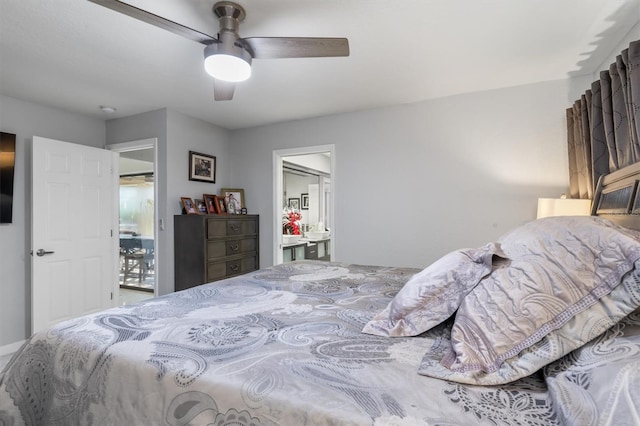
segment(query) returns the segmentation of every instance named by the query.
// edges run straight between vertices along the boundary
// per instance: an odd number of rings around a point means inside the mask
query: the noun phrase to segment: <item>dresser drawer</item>
[[[231,240],[226,242],[226,254],[229,255],[242,254],[255,251],[257,250],[256,238],[246,238],[248,239],[235,240]]]
[[[219,262],[210,262],[207,266],[207,282],[218,280],[226,277],[250,272],[256,270],[257,264],[256,257],[254,256],[238,259]]]
[[[238,235],[252,235],[256,233],[256,222],[252,220],[228,220],[227,223],[227,235],[231,236]]]
[[[253,252],[257,250],[256,238],[247,238],[245,239],[209,241],[207,243],[207,259],[211,260],[228,256]]]
[[[253,219],[232,219],[224,220],[208,219],[207,224],[207,237],[210,239],[230,236],[249,235],[255,235],[257,232],[257,222]]]

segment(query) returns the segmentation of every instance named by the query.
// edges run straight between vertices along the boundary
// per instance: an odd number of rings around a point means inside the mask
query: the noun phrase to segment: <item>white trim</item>
[[[3,356],[11,354],[17,351],[26,341],[27,340],[23,340],[6,345],[0,347],[0,356]]]
[[[127,142],[107,145],[106,149],[119,152],[123,152],[137,150],[145,148],[156,148],[157,142],[157,138],[149,138],[145,139]]]
[[[273,197],[274,203],[273,207],[274,217],[273,238],[273,257],[274,265],[281,264],[283,261],[281,238],[281,226],[274,225],[281,217],[281,210],[283,203],[283,181],[282,174],[283,162],[282,157],[295,155],[318,154],[316,153],[330,152],[330,164],[331,186],[330,201],[331,228],[330,251],[332,260],[337,259],[335,248],[335,235],[337,235],[335,223],[335,188],[337,188],[336,181],[336,166],[335,144],[324,145],[275,150],[273,152]]]
[[[119,202],[119,159],[120,155],[118,151],[111,150],[112,160],[112,173],[111,179],[112,191],[112,204],[113,214],[111,227],[112,231],[112,239],[111,250],[114,257],[112,265],[112,282],[111,303],[111,307],[115,307],[118,306],[119,300],[119,291],[120,257],[119,253],[120,249],[119,232],[119,222],[120,224],[119,211],[120,207]]]

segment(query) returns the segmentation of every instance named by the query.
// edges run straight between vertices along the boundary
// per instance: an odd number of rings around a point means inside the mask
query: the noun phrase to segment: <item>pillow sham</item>
[[[544,368],[544,377],[554,406],[563,408],[557,411],[561,424],[596,425],[628,425],[640,423],[640,405],[638,401],[640,390],[640,309],[638,309],[592,341]]]
[[[379,313],[364,326],[363,332],[369,334],[394,337],[399,336],[415,336],[428,330],[450,317],[458,308],[465,295],[475,287],[481,279],[491,271],[492,257],[496,254],[502,254],[496,244],[490,243],[480,248],[457,250],[444,256],[422,271],[414,275],[401,289],[383,311]]]
[[[426,355],[419,370],[420,374],[464,383],[486,385],[503,384],[531,374],[596,337],[617,321],[640,306],[640,240],[640,233],[620,227],[607,220],[595,217],[553,217],[530,222],[502,237],[498,241],[509,260],[496,263],[491,274],[486,277],[464,298],[457,312],[451,333],[451,341],[446,350]]]

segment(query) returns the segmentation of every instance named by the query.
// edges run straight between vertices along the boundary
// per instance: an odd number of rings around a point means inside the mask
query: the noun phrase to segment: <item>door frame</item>
[[[137,140],[126,142],[107,145],[106,149],[119,153],[144,149],[153,148],[153,155],[154,161],[153,165],[154,181],[154,235],[155,271],[154,296],[158,296],[158,284],[160,281],[161,270],[158,266],[159,238],[159,223],[158,218],[160,217],[158,207],[158,151],[158,138],[148,138],[146,139]],[[116,206],[114,213],[116,223],[119,224],[119,174],[115,178],[115,190],[118,195],[115,200]],[[117,289],[116,297],[119,297],[119,286],[117,281],[115,285]],[[120,228],[116,227],[117,231]]]
[[[331,181],[330,204],[329,212],[330,218],[331,228],[330,251],[332,260],[336,258],[335,243],[336,230],[335,211],[336,166],[335,144],[324,145],[274,150],[273,153],[273,195],[272,199],[274,200],[273,211],[274,224],[273,229],[273,264],[276,265],[283,263],[282,243],[282,228],[281,224],[282,220],[283,192],[283,157],[298,155],[315,154],[330,152],[330,169]]]

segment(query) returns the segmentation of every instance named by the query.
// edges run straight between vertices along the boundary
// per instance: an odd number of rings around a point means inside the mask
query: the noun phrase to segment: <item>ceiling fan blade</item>
[[[252,37],[239,40],[251,54],[253,58],[260,59],[289,58],[322,57],[328,57],[349,56],[349,46],[347,38],[316,38],[294,37]]]
[[[94,3],[121,13],[144,22],[158,27],[197,42],[207,45],[218,41],[215,37],[198,31],[152,13],[136,7],[119,0],[88,0]]]
[[[218,79],[214,79],[214,100],[219,101],[232,100],[234,92],[235,86],[235,82],[228,82]]]

